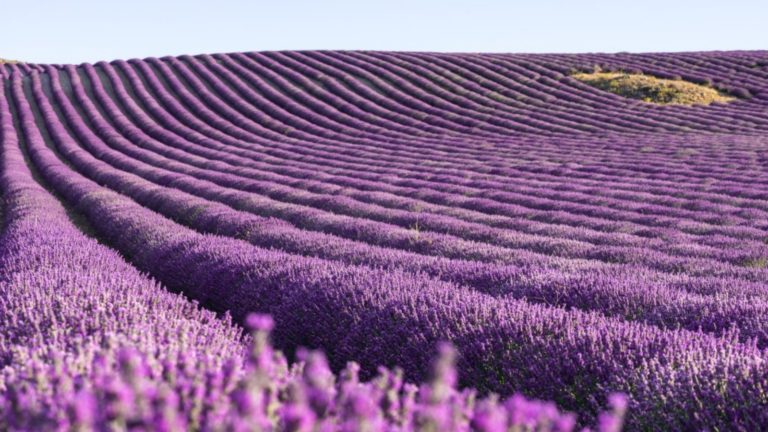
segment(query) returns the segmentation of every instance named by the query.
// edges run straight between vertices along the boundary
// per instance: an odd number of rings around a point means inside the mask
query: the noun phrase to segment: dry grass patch
[[[608,91],[621,96],[661,105],[708,105],[714,102],[731,102],[737,98],[707,86],[681,80],[664,79],[642,74],[633,74],[618,72],[597,72],[595,73],[580,73],[572,75],[572,77],[602,90]]]

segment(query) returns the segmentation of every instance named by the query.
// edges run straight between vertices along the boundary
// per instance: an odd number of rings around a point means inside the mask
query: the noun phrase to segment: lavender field
[[[0,213],[0,430],[167,430],[408,431],[659,430],[765,430],[768,423],[768,52],[716,52],[661,54],[451,54],[333,51],[284,51],[169,57],[75,65],[0,64]],[[619,96],[574,79],[573,73],[599,71],[629,71],[716,88],[733,100],[705,105],[659,105]]]

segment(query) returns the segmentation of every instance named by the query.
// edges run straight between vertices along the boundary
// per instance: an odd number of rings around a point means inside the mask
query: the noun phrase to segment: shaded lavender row
[[[251,311],[271,312],[279,325],[275,341],[290,350],[298,344],[325,348],[334,367],[341,367],[346,359],[359,359],[364,372],[381,365],[402,364],[408,376],[424,376],[427,359],[423,347],[442,339],[452,340],[461,354],[459,363],[462,379],[481,388],[508,394],[518,388],[526,388],[529,394],[553,399],[564,407],[591,414],[599,408],[591,395],[632,388],[629,423],[641,428],[649,418],[656,427],[736,427],[764,424],[765,407],[754,405],[765,388],[763,352],[727,337],[717,338],[690,332],[665,330],[572,311],[568,312],[518,301],[494,299],[462,288],[394,271],[376,271],[258,249],[236,240],[193,233],[82,177],[63,165],[42,141],[18,79],[14,81],[14,99],[18,105],[25,134],[29,135],[30,157],[47,181],[88,218],[94,228],[138,266],[162,281],[217,310],[229,310],[239,320]],[[645,415],[631,416],[633,406],[640,406]]]
[[[362,126],[382,128],[394,136],[405,134],[412,139],[418,139],[435,144],[440,144],[439,137],[445,138],[449,133],[470,139],[479,139],[477,130],[470,136],[471,129],[454,124],[450,120],[438,117],[424,118],[423,112],[411,110],[402,105],[394,107],[393,101],[378,94],[350,76],[343,75],[336,77],[337,70],[330,68],[329,76],[311,73],[315,70],[308,66],[309,60],[299,62],[288,57],[289,53],[274,53],[289,63],[289,67],[285,67],[265,54],[255,53],[244,54],[236,53],[229,55],[219,55],[198,57],[205,62],[217,61],[237,75],[248,74],[252,72],[268,74],[269,81],[278,89],[287,89],[282,91],[286,96],[297,98],[302,94],[311,94],[319,99],[317,103],[310,102],[309,107],[352,123],[357,127]],[[451,129],[451,127],[460,129],[462,133]]]

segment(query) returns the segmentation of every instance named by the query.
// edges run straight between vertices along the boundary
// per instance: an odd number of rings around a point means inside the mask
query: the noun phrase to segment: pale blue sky
[[[768,49],[768,0],[711,1],[637,0],[632,1],[556,0],[506,1],[498,0],[389,0],[377,2],[361,0],[307,1],[177,1],[141,0],[107,1],[0,0],[0,57],[37,62],[64,63],[166,55],[281,49],[359,49],[382,50],[516,52],[582,52],[720,50],[729,49]]]

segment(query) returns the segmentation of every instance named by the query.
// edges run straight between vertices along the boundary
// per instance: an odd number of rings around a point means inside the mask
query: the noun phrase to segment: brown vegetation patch
[[[714,102],[731,102],[736,98],[714,88],[682,80],[663,79],[643,74],[634,74],[619,72],[597,72],[595,73],[580,73],[572,75],[572,77],[599,89],[611,92],[618,95],[651,103],[663,105],[708,105]]]

